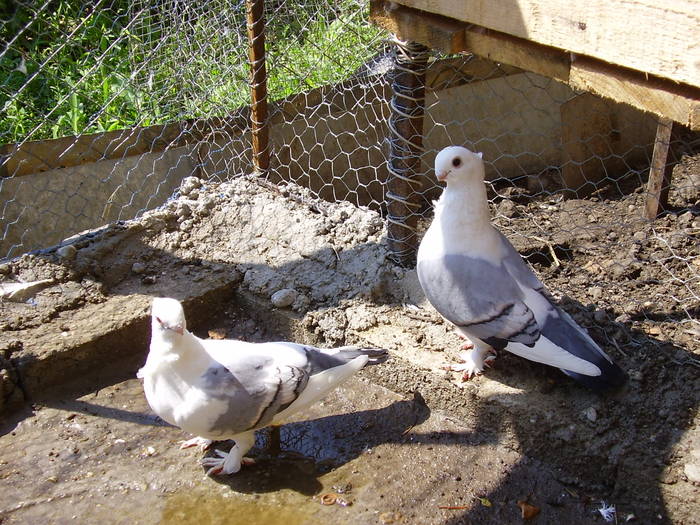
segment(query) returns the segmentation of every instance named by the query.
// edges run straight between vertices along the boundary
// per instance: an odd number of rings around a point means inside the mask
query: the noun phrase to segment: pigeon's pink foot
[[[460,353],[459,356],[464,362],[460,364],[449,365],[448,369],[454,371],[463,372],[462,381],[466,381],[477,375],[482,374],[486,366],[490,368],[496,357],[494,349],[489,346],[483,347],[473,347],[471,350]]]
[[[213,441],[205,438],[199,437],[194,438],[181,442],[180,449],[184,449],[194,447],[199,447],[201,451],[205,451],[212,445]]]

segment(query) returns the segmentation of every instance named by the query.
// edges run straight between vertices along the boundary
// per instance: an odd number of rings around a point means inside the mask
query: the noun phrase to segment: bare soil
[[[178,198],[139,219],[77,237],[68,243],[76,249],[30,254],[0,266],[1,282],[51,280],[44,288],[19,302],[1,302],[0,375],[6,420],[0,440],[0,474],[13,488],[0,494],[0,519],[26,524],[51,515],[54,522],[70,521],[79,497],[103,498],[105,521],[121,522],[112,512],[133,505],[148,505],[152,512],[139,520],[127,512],[130,523],[155,523],[162,519],[179,520],[233,497],[223,508],[245,512],[252,500],[279,513],[293,505],[302,514],[297,523],[326,522],[332,516],[340,523],[511,523],[521,519],[517,501],[525,499],[540,509],[539,523],[602,523],[601,500],[616,507],[618,522],[700,524],[700,429],[697,422],[700,393],[700,218],[700,160],[687,156],[675,170],[670,212],[652,222],[643,219],[643,180],[612,181],[589,199],[566,200],[545,192],[534,194],[514,187],[493,193],[494,220],[534,268],[561,304],[630,375],[626,386],[600,396],[577,386],[558,371],[511,355],[500,355],[493,370],[466,383],[441,366],[455,359],[460,341],[424,300],[413,271],[396,267],[388,258],[382,221],[377,213],[344,203],[325,204],[294,185],[275,190],[248,178],[211,186],[186,178]],[[300,488],[297,475],[275,474],[275,461],[223,486],[202,476],[194,459],[169,452],[164,463],[148,458],[148,445],[160,450],[183,433],[151,420],[137,382],[118,383],[131,377],[147,353],[149,301],[159,294],[185,299],[194,330],[205,338],[211,331],[250,340],[286,338],[327,345],[370,344],[390,349],[391,363],[368,369],[329,401],[332,415],[319,408],[308,425],[304,447],[283,431],[282,446],[310,458],[314,482]],[[358,486],[352,507],[319,510],[312,496],[330,489],[334,476]],[[416,419],[416,409],[382,412],[381,407],[394,402],[414,403],[417,392],[431,415]],[[78,439],[91,451],[84,465],[69,453],[50,451]],[[158,489],[190,510],[174,515],[149,491]],[[283,289],[294,299],[288,307],[274,307],[271,297]],[[342,412],[345,431],[323,425]],[[120,485],[108,474],[118,467],[126,492],[116,498]],[[115,446],[113,438],[138,441],[130,450]],[[80,377],[71,396],[57,387]],[[90,429],[83,435],[66,429],[74,422]],[[10,413],[25,397],[36,404]],[[98,473],[100,483],[85,481],[88,472]],[[114,418],[108,410],[123,410],[130,412]],[[252,523],[275,523],[264,515]],[[107,387],[89,398],[78,396]],[[344,395],[354,402],[336,404]],[[201,522],[219,523],[211,516]]]

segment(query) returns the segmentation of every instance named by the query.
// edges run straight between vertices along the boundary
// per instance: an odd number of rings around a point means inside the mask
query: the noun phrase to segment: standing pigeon
[[[154,412],[164,420],[198,436],[184,445],[209,445],[212,440],[234,439],[235,445],[228,454],[216,450],[218,457],[206,458],[201,463],[209,468],[207,474],[231,474],[239,471],[245,454],[254,444],[254,430],[283,422],[290,415],[319,400],[367,364],[381,363],[388,357],[386,351],[378,349],[360,349],[349,347],[327,350],[286,342],[256,344],[233,340],[203,340],[188,332],[182,305],[173,298],[154,298],[152,308],[152,335],[149,353],[144,367],[139,370],[137,377],[143,378],[145,395]]]
[[[573,319],[550,300],[543,285],[507,239],[491,225],[484,178],[484,166],[481,153],[474,153],[463,147],[453,146],[442,150],[435,159],[436,178],[448,184],[435,206],[435,216],[419,247],[417,261],[418,277],[427,298],[442,316],[454,325],[458,333],[472,342],[472,349],[459,355],[466,363],[451,368],[464,371],[466,377],[481,373],[485,365],[495,357],[490,354],[495,349],[504,349],[525,358],[560,368],[566,374],[587,386],[596,389],[620,385],[625,381],[625,375]]]

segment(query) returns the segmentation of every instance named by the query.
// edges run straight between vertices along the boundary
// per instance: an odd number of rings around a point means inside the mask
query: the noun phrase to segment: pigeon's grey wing
[[[505,255],[503,258],[503,264],[506,269],[511,275],[515,279],[522,285],[541,292],[545,287],[522,257],[502,233],[499,230],[498,233],[505,249]]]
[[[269,424],[277,413],[283,410],[293,402],[305,388],[309,379],[309,373],[305,368],[286,364],[270,355],[242,352],[233,359],[228,359],[226,365],[216,363],[206,370],[200,379],[198,386],[206,397],[226,402],[227,407],[212,424],[212,431],[220,433],[239,432],[263,427]]]
[[[427,298],[440,314],[457,326],[474,336],[495,347],[502,348],[509,342],[519,342],[529,346],[534,345],[540,335],[538,326],[532,312],[523,301],[523,294],[518,284],[503,265],[497,266],[483,259],[462,254],[449,254],[439,258],[419,260],[417,268],[418,276]]]

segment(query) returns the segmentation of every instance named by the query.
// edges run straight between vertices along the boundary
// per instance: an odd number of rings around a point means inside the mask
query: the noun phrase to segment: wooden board
[[[486,2],[479,0],[397,0],[397,4],[483,27],[545,45],[581,54],[615,64],[694,86],[700,87],[700,7],[695,0],[591,0],[585,1],[555,0],[491,0]]]
[[[394,33],[401,39],[418,41],[428,46],[447,52],[467,52],[567,83],[574,89],[588,91],[680,123],[694,130],[700,130],[700,87],[690,86],[666,79],[651,76],[626,68],[609,64],[597,59],[578,55],[489,29],[435,15],[383,0],[371,0],[371,22]],[[464,39],[456,36],[461,23]],[[449,49],[439,47],[449,42]]]

